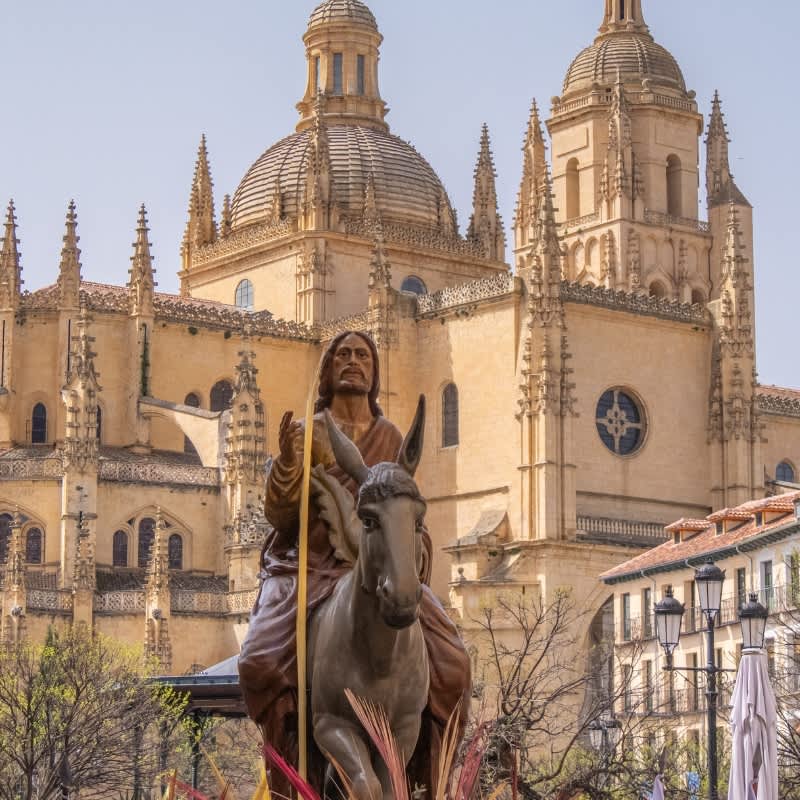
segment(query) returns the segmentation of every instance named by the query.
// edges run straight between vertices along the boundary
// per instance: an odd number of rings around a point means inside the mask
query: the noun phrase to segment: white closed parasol
[[[741,800],[752,797],[753,782],[759,782],[755,800],[778,800],[777,725],[777,713],[774,693],[769,679],[767,655],[763,650],[751,649],[743,652],[732,700],[731,724],[732,734],[732,752],[728,800]]]

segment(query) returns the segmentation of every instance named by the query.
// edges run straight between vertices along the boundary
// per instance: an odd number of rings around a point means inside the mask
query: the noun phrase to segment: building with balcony
[[[696,743],[704,738],[706,726],[706,699],[702,676],[690,670],[706,665],[705,622],[694,581],[695,569],[710,560],[725,572],[720,612],[715,623],[715,665],[732,671],[737,669],[743,648],[738,612],[753,592],[769,612],[765,642],[771,675],[777,696],[800,710],[800,492],[793,491],[714,512],[702,519],[680,519],[666,527],[667,541],[603,574],[600,579],[613,592],[614,644],[619,679],[624,681],[619,713],[652,714],[665,719]],[[656,638],[654,607],[670,589],[685,608],[680,642],[672,657],[676,672],[665,672],[666,658]],[[722,674],[719,687],[720,725],[724,724],[735,675],[731,672]]]

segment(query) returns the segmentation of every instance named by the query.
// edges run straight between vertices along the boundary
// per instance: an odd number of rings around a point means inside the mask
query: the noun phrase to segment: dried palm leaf
[[[348,689],[344,691],[348,700],[361,724],[369,735],[379,754],[387,767],[394,794],[395,800],[409,800],[409,794],[405,766],[404,754],[400,753],[388,719],[383,709],[379,706],[365,699],[359,698]]]

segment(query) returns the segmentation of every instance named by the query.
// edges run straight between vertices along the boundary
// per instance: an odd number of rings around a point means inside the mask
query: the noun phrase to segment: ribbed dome
[[[360,126],[332,125],[326,131],[328,140],[336,205],[345,216],[361,218],[364,212],[366,188],[371,173],[374,179],[376,207],[383,221],[429,227],[439,225],[439,208],[442,197],[446,197],[443,185],[430,165],[411,145],[383,130]],[[233,198],[232,223],[234,230],[266,219],[275,195],[276,185],[280,187],[283,217],[296,217],[305,191],[306,159],[313,131],[308,129],[289,136],[272,146],[254,163],[241,182]]]
[[[377,31],[377,23],[375,17],[367,6],[359,0],[326,0],[317,7],[312,13],[309,20],[309,29],[315,26],[336,20],[348,20],[368,25]]]
[[[616,82],[618,72],[623,82],[650,80],[655,84],[685,92],[686,88],[683,75],[674,57],[664,48],[656,43],[647,33],[629,32],[615,32],[600,37],[576,57],[570,66],[563,85],[563,96],[591,88],[592,84],[608,85]]]

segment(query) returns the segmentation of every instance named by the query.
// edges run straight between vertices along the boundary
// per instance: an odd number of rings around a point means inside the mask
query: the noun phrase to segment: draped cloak
[[[267,478],[265,513],[276,532],[266,541],[262,557],[261,586],[239,660],[240,682],[249,716],[261,726],[264,738],[290,762],[297,762],[297,689],[296,618],[299,511],[303,467],[300,460],[289,468],[276,459]],[[426,786],[434,797],[439,752],[444,728],[457,705],[461,700],[461,734],[465,725],[471,691],[470,661],[456,629],[429,586],[432,545],[427,530],[423,535],[426,553],[420,621],[429,656],[430,690],[417,748],[409,766],[409,780]],[[312,502],[309,524],[308,611],[309,617],[329,598],[339,580],[351,567],[336,559],[328,535],[328,525],[319,517]],[[367,466],[395,461],[403,439],[398,429],[382,416],[377,416],[369,429],[356,443]],[[320,464],[355,496],[359,488],[335,463],[323,418],[317,414],[313,425],[312,466]],[[324,759],[309,740],[309,780],[321,793],[324,774]],[[275,792],[290,796],[289,788],[273,770],[271,784]]]

